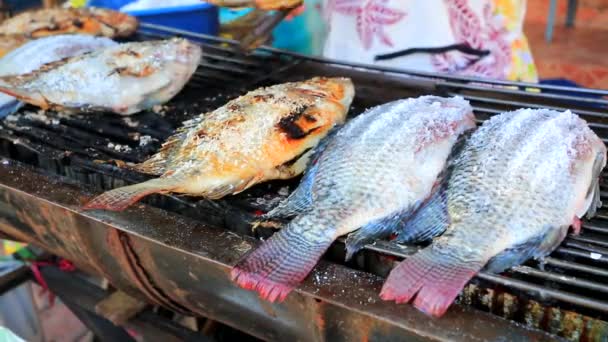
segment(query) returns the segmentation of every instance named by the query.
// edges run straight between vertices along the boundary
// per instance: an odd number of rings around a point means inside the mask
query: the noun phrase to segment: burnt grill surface
[[[178,34],[200,43],[204,50],[204,59],[196,73],[183,91],[166,105],[128,117],[106,114],[83,114],[70,116],[54,112],[41,113],[37,108],[26,106],[18,113],[0,121],[0,156],[20,161],[77,180],[99,192],[120,186],[145,180],[150,177],[128,170],[128,163],[141,162],[158,150],[162,142],[186,119],[221,106],[229,100],[259,86],[323,75],[352,77],[358,91],[348,116],[354,116],[371,106],[404,97],[434,94],[442,96],[459,95],[471,101],[480,122],[500,112],[523,107],[538,108],[571,109],[588,121],[592,129],[606,142],[608,138],[607,91],[585,89],[577,90],[558,87],[472,79],[379,68],[364,69],[360,66],[311,58],[265,48],[247,56],[238,53],[231,42],[144,24],[136,40],[152,39]],[[608,320],[608,209],[600,209],[596,218],[585,220],[580,236],[569,235],[560,247],[543,263],[531,262],[500,275],[481,273],[460,298],[461,304],[469,304],[520,322],[539,327],[544,325],[532,315],[534,305],[573,311],[591,318]],[[179,196],[149,196],[144,202],[244,234],[252,234],[250,222],[258,215],[275,205],[297,186],[298,179],[260,184],[242,194],[215,201]],[[347,265],[386,276],[393,263],[415,251],[417,247],[397,245],[384,240],[368,247]],[[507,309],[504,303],[486,303],[469,295],[480,291],[477,285],[491,290],[494,297],[507,296],[520,304]],[[326,255],[329,260],[344,263],[343,245],[338,241]],[[601,199],[606,202],[608,183],[604,172],[601,179]],[[271,230],[263,229],[255,231],[260,238],[270,236]]]

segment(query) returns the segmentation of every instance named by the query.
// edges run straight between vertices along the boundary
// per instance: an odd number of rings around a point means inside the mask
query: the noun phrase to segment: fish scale
[[[282,203],[264,218],[295,216],[287,226],[273,236],[260,247],[243,258],[232,270],[232,277],[241,287],[254,290],[269,301],[282,300],[305,278],[325,251],[337,237],[356,231],[359,236],[353,240],[347,239],[348,258],[361,247],[363,242],[383,236],[391,226],[383,224],[382,219],[395,223],[397,217],[407,217],[416,205],[429,195],[438,175],[444,167],[452,146],[460,134],[475,127],[472,109],[468,102],[459,97],[445,98],[434,96],[424,96],[420,98],[401,100],[375,107],[356,117],[321,144],[299,187]]]
[[[507,268],[520,264],[530,258],[542,258],[553,250],[564,238],[570,225],[580,218],[590,207],[596,207],[594,192],[599,191],[596,180],[606,161],[606,147],[581,118],[568,111],[564,112],[525,109],[499,115],[487,121],[474,133],[451,163],[451,172],[439,190],[447,193],[432,195],[436,197],[447,196],[447,201],[429,201],[401,228],[405,236],[423,236],[427,238],[445,233],[433,241],[431,245],[399,264],[390,274],[381,292],[382,299],[406,303],[414,298],[414,305],[424,312],[434,316],[441,316],[470,279],[484,267],[493,272],[500,272]],[[443,222],[433,221],[433,217],[443,217]]]

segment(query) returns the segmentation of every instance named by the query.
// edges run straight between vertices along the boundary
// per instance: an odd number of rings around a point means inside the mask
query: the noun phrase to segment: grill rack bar
[[[228,94],[207,106],[217,105],[229,97],[268,80],[285,79],[286,74],[296,73],[297,67],[307,68],[312,64],[346,67],[345,71],[362,69],[376,74],[378,78],[398,75],[401,82],[415,83],[419,81],[434,85],[435,92],[448,95],[460,95],[472,101],[507,107],[548,107],[532,101],[539,100],[561,103],[573,100],[580,104],[581,97],[548,96],[542,92],[528,98],[527,93],[509,89],[508,95],[516,95],[530,101],[505,100],[499,96],[505,95],[503,86],[519,89],[533,88],[551,91],[566,91],[578,94],[608,96],[608,91],[497,81],[406,71],[389,68],[367,66],[304,56],[265,47],[250,55],[242,55],[233,49],[237,42],[142,23],[142,37],[164,37],[168,34],[177,34],[194,39],[203,46],[205,60],[189,84]],[[585,278],[559,274],[541,270],[536,265],[513,269],[511,273],[519,277],[515,279],[499,275],[481,274],[479,279],[517,290],[534,294],[538,297],[576,305],[608,314],[608,303],[588,296],[581,289],[594,288],[604,293],[605,287],[601,283],[590,281]],[[128,133],[137,132],[161,140],[172,132],[169,126],[156,127],[130,126],[118,121],[111,121],[123,130],[118,132],[110,130],[94,136],[101,140],[97,143],[87,144],[85,139],[71,139],[70,144],[80,167],[96,173],[111,175],[115,173],[112,167],[91,163],[90,158],[94,152],[97,159],[118,159],[135,162],[141,161],[144,155],[135,153],[130,155],[107,148],[106,142],[117,139],[134,147],[138,145],[138,141],[129,137]],[[10,130],[0,130],[0,140],[6,140],[17,144],[32,152],[56,156],[63,155],[62,145],[52,142],[73,136],[88,137],[98,128],[79,120],[59,117],[59,127],[50,127],[30,121],[25,125],[36,129],[23,130],[22,126],[0,122]],[[596,239],[585,236],[581,237],[571,237],[544,263],[565,272],[574,271],[594,277],[606,277],[608,273],[608,254],[602,254],[608,237],[601,236]],[[608,220],[608,214],[600,212],[597,219],[583,224],[583,233],[589,232],[608,234],[608,227],[603,220]],[[365,248],[369,251],[401,257],[407,256],[390,244],[382,242]],[[577,292],[555,289],[520,278],[532,274],[537,279],[578,288]],[[586,108],[581,111],[573,110],[594,119],[608,119],[602,108]],[[171,200],[193,209],[200,208],[199,204],[177,196],[168,196]],[[115,175],[128,183],[142,180],[127,173]],[[503,110],[474,105],[477,111],[492,114]],[[603,105],[608,102],[603,100],[582,101],[584,105]],[[591,121],[593,129],[606,129],[608,125]],[[164,31],[164,35],[144,32],[160,28]],[[216,80],[231,82],[239,81],[235,84],[218,84]],[[229,47],[216,45],[212,42],[221,42]],[[557,105],[548,105],[555,108],[568,108]],[[234,70],[226,65],[239,65]],[[461,95],[464,90],[475,92]],[[602,192],[602,199],[607,198]]]
[[[593,298],[575,293],[550,288],[518,279],[507,277],[503,275],[493,274],[481,271],[476,277],[485,281],[532,294],[540,298],[546,299],[557,300],[567,303],[581,306],[604,312],[608,312],[608,301]],[[528,275],[557,283],[608,293],[608,286],[600,283],[540,270],[527,266],[517,266],[508,271],[509,274],[513,274]],[[417,248],[409,246],[399,246],[395,249],[395,245],[385,242],[378,242],[374,245],[365,246],[367,249],[384,254],[402,258],[406,258],[416,252]],[[586,272],[593,275],[604,276],[608,276],[608,270],[604,270],[596,267],[590,267],[549,257],[545,262],[545,264],[563,268]]]

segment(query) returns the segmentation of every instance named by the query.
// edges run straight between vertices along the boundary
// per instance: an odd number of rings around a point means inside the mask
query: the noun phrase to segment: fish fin
[[[19,110],[23,105],[23,102],[21,102],[11,97],[11,98],[6,101],[2,101],[2,103],[0,103],[0,118],[13,114]]]
[[[565,237],[568,231],[568,226],[558,227],[547,226],[541,233],[525,242],[505,250],[495,256],[489,260],[484,269],[489,272],[496,273],[500,273],[512,267],[520,265],[532,258],[538,259],[543,258],[552,252],[561,242]]]
[[[393,214],[387,217],[382,218],[369,223],[362,227],[358,230],[348,235],[346,239],[346,261],[350,260],[358,251],[366,245],[374,242],[379,239],[386,238],[398,228],[402,221],[406,219],[417,209],[418,203],[410,208]]]
[[[443,182],[425,203],[407,220],[402,221],[396,241],[400,243],[411,243],[429,240],[442,234],[447,228],[449,224],[449,215],[447,209],[447,182]]]
[[[166,152],[163,152],[162,147],[161,150],[154,155],[150,158],[139,164],[133,166],[132,168],[137,171],[140,172],[153,175],[162,175],[166,170],[166,166],[167,162],[166,157]]]
[[[248,254],[235,265],[231,272],[231,278],[242,288],[258,292],[260,297],[271,302],[283,301],[287,295],[305,279],[334,240],[336,238],[312,216],[301,216],[296,218],[286,227],[276,233],[259,247]]]
[[[238,182],[239,186],[234,186],[234,184],[227,186],[232,186],[233,188],[231,194],[238,194],[247,190],[257,184],[265,180],[265,175],[261,174],[252,177],[241,182],[240,179]]]
[[[475,258],[469,257],[465,260],[458,257],[457,247],[447,246],[443,248],[433,245],[413,255],[403,261],[392,270],[382,288],[380,296],[383,300],[393,300],[399,303],[406,303],[416,296],[414,303],[415,307],[429,315],[439,317],[443,315],[472,277],[481,270],[487,260],[480,257]]]
[[[189,120],[183,122],[181,127],[176,129],[175,133],[165,140],[158,152],[148,159],[134,167],[137,171],[150,174],[159,175],[164,174],[167,170],[167,166],[178,153],[187,137],[189,132],[199,125],[204,119],[203,115],[200,115]]]
[[[142,198],[148,195],[156,193],[167,192],[176,186],[176,182],[163,178],[158,179],[154,179],[141,183],[122,187],[108,191],[96,197],[85,205],[83,208],[84,210],[99,209],[114,211],[122,211],[133,204],[137,202]]]
[[[84,53],[81,55],[67,57],[54,61],[41,65],[38,69],[22,75],[18,75],[21,80],[28,81],[37,78],[41,74],[55,69],[70,62],[75,59],[81,59],[85,55],[89,53]]]
[[[340,130],[345,124],[338,124],[331,128],[328,132],[325,137],[321,139],[317,145],[313,148],[312,153],[309,160],[309,167],[317,164],[318,161],[324,150],[325,151],[331,142]]]
[[[266,214],[261,217],[262,220],[271,220],[277,218],[286,218],[296,216],[309,210],[312,205],[312,186],[314,182],[314,178],[318,169],[318,165],[312,165],[305,173],[298,187],[291,193],[287,199],[282,202]]]
[[[235,194],[245,190],[247,187],[247,185],[252,182],[250,181],[244,183],[245,185],[241,187],[237,187],[233,184],[224,184],[216,187],[210,190],[204,192],[204,197],[214,200],[219,199],[228,195]]]
[[[602,152],[598,152],[595,158],[592,171],[592,181],[587,191],[586,199],[589,204],[587,208],[585,208],[586,212],[586,217],[589,219],[593,218],[596,215],[597,209],[602,207],[602,203],[600,197],[600,190],[599,181],[605,162],[605,156]]]
[[[277,178],[282,179],[289,179],[297,176],[301,173],[306,170],[306,167],[313,152],[312,149],[307,149],[291,160],[275,168],[278,173]]]
[[[46,109],[50,108],[51,104],[46,100],[47,99],[38,92],[25,90],[18,86],[13,86],[3,81],[3,77],[0,77],[0,92],[6,94],[24,102]]]
[[[68,57],[47,63],[42,65],[36,69],[27,73],[15,75],[9,75],[0,77],[3,83],[6,82],[6,83],[18,86],[25,84],[40,77],[41,74],[48,72],[57,68],[69,62],[75,58],[79,58],[79,56],[74,57]]]
[[[143,162],[135,166],[134,169],[143,173],[157,175],[161,175],[167,171],[167,164],[180,148],[187,135],[188,128],[181,127],[177,130],[175,134],[169,137],[162,145],[158,152]]]
[[[63,59],[44,64],[37,69],[31,72],[25,74],[4,76],[0,77],[0,91],[6,94],[14,97],[24,102],[26,102],[42,108],[47,109],[51,107],[51,103],[41,94],[33,90],[26,90],[22,87],[29,82],[38,78],[42,74],[54,69],[69,62],[72,57],[68,57]]]
[[[308,166],[297,189],[285,200],[272,210],[262,217],[262,220],[278,218],[283,218],[295,216],[306,212],[312,204],[312,188],[315,176],[318,170],[318,161],[323,151],[326,149],[330,142],[343,125],[335,125],[326,135],[312,150],[308,159]]]

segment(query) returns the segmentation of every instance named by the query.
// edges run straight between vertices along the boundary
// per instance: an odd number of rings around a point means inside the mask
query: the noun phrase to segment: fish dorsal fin
[[[31,81],[39,77],[41,74],[46,73],[66,64],[72,60],[76,58],[81,58],[82,55],[75,57],[68,57],[52,62],[44,64],[37,69],[28,73],[23,74],[19,75],[12,75],[1,77],[0,78],[4,83],[12,85],[17,87],[23,84]]]
[[[181,127],[176,130],[174,134],[167,139],[162,145],[158,152],[150,158],[142,163],[134,167],[138,171],[149,174],[160,175],[166,172],[167,166],[172,156],[175,155],[178,150],[182,145],[190,130],[198,126],[203,121],[204,113],[194,118],[183,122]]]

